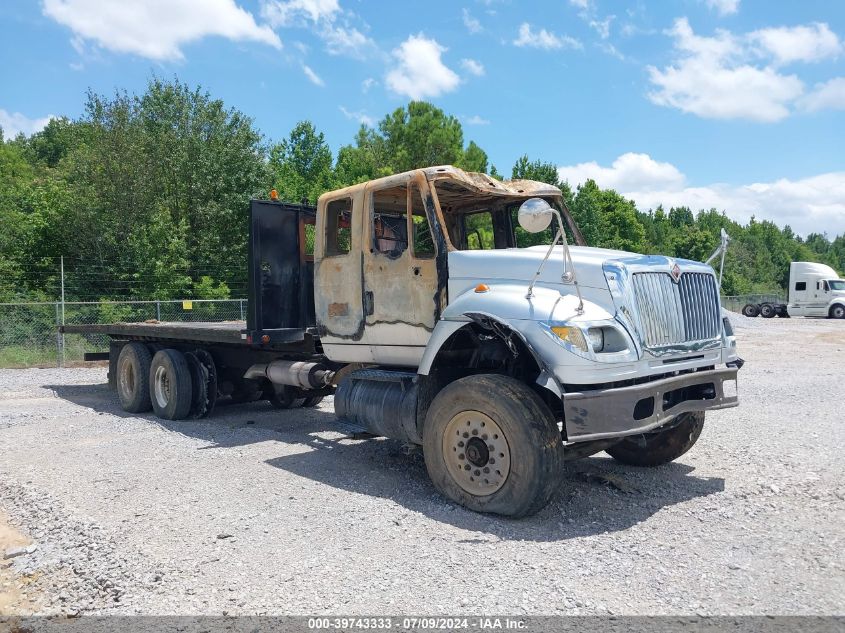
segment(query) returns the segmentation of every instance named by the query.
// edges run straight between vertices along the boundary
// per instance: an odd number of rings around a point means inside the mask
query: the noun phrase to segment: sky
[[[462,120],[466,142],[476,141],[505,176],[520,155],[553,163],[573,187],[589,177],[634,199],[640,209],[676,205],[724,210],[735,220],[769,219],[805,235],[811,232],[845,233],[845,2],[838,0],[767,1],[761,0],[540,0],[427,0],[4,0],[0,6],[0,123],[6,137],[37,132],[53,116],[80,117],[87,90],[108,94],[118,89],[141,93],[154,75],[197,84],[254,119],[268,141],[282,140],[299,120],[310,119],[335,150],[351,142],[361,122],[370,125],[413,98],[427,100]]]

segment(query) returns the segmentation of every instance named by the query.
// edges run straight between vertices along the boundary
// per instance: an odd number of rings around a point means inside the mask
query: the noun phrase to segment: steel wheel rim
[[[845,308],[843,308],[838,306],[833,309],[833,314],[835,318],[842,318],[845,313]]]
[[[166,407],[170,399],[170,380],[165,367],[160,366],[156,368],[154,380],[154,394],[157,404],[162,408]]]
[[[118,377],[121,391],[123,394],[128,396],[134,393],[135,385],[135,376],[133,367],[131,362],[125,360],[121,365]]]
[[[500,426],[488,416],[480,412],[471,410],[459,413],[452,418],[447,425],[443,436],[442,447],[444,460],[449,473],[457,484],[465,491],[476,496],[487,496],[493,494],[503,486],[510,472],[510,450],[505,436]]]

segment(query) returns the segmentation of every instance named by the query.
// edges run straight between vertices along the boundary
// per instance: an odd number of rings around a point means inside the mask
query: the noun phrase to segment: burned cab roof
[[[557,187],[541,182],[526,180],[499,181],[486,174],[475,172],[468,172],[450,165],[424,168],[427,179],[434,184],[443,211],[464,213],[534,197],[553,198],[561,198],[561,191]]]

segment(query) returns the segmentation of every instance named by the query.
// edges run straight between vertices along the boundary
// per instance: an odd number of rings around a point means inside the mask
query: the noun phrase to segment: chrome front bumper
[[[714,410],[738,406],[737,383],[738,367],[726,367],[721,369],[702,371],[619,388],[600,389],[565,393],[563,399],[567,440],[573,442],[619,437],[647,432],[661,426],[669,419],[684,412]]]

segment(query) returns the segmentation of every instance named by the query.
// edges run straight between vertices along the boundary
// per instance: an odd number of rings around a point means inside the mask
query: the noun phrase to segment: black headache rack
[[[315,352],[316,330],[313,284],[313,255],[307,254],[307,226],[316,224],[316,207],[275,201],[252,200],[250,205],[248,305],[246,329],[242,321],[218,322],[158,322],[69,325],[59,326],[63,333],[100,334],[123,340],[165,340],[184,343],[202,342],[230,346],[247,346],[268,351],[291,351],[307,354]],[[105,354],[91,355],[91,361],[104,358]]]
[[[248,305],[246,329],[244,335],[247,343],[256,346],[270,346],[301,340],[306,333],[313,335],[316,331],[313,278],[314,268],[313,255],[308,254],[306,225],[315,226],[316,207],[275,201],[252,200],[250,211]]]

